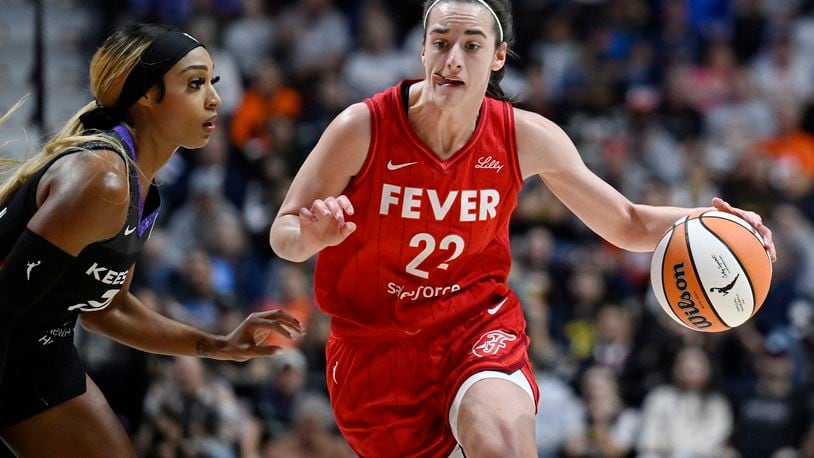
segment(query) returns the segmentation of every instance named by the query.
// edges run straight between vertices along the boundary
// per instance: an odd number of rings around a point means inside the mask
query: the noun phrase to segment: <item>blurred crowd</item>
[[[635,202],[656,205],[709,206],[713,195],[760,214],[774,233],[778,253],[770,294],[755,318],[728,333],[704,334],[683,328],[663,313],[649,286],[650,253],[626,253],[602,241],[573,216],[538,180],[529,179],[510,227],[515,260],[510,280],[525,309],[540,392],[537,439],[540,457],[814,457],[814,13],[813,0],[518,0],[512,1],[518,40],[503,87],[518,98],[517,106],[543,114],[558,123],[571,136],[589,167]],[[242,363],[150,356],[81,331],[77,341],[90,373],[110,401],[143,456],[246,457],[337,457],[353,455],[336,430],[326,393],[324,347],[330,324],[314,303],[311,280],[313,261],[294,265],[276,258],[268,245],[268,229],[293,176],[325,127],[342,109],[405,78],[422,78],[420,0],[131,0],[127,2],[98,2],[97,30],[86,31],[83,40],[88,56],[111,27],[128,20],[174,23],[208,45],[221,79],[216,87],[223,98],[218,129],[205,149],[179,152],[159,174],[163,202],[161,220],[138,264],[131,289],[146,303],[165,314],[213,332],[227,332],[250,311],[282,307],[309,324],[307,334],[293,341],[269,338],[289,348],[281,356]]]

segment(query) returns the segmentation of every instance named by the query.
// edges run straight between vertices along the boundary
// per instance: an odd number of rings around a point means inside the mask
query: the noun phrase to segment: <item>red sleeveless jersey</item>
[[[444,162],[419,139],[410,126],[401,97],[403,82],[365,101],[370,111],[372,132],[370,148],[363,167],[344,191],[354,206],[355,214],[346,219],[357,223],[357,230],[338,246],[326,248],[319,253],[315,273],[315,295],[320,308],[331,316],[333,333],[338,337],[356,338],[377,336],[398,338],[418,333],[443,332],[444,327],[460,322],[496,305],[510,292],[507,283],[511,262],[508,228],[522,183],[517,157],[513,111],[510,104],[486,97],[482,104],[476,128],[466,145]]]

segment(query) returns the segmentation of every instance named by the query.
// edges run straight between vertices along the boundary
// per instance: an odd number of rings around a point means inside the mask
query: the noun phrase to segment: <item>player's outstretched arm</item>
[[[632,251],[652,251],[663,233],[678,219],[698,209],[636,205],[589,169],[582,160],[573,142],[561,128],[538,114],[516,109],[516,121],[518,152],[523,178],[539,174],[553,194],[595,233],[616,246]]]
[[[345,220],[354,213],[352,202],[341,194],[353,177],[362,169],[371,142],[370,112],[365,104],[359,103],[347,108],[329,125],[295,177],[277,216],[270,229],[270,244],[277,255],[290,261],[303,262],[324,248],[339,244],[356,229],[356,223]]]
[[[165,355],[196,356],[224,360],[244,361],[258,356],[270,356],[281,352],[281,347],[261,345],[265,338],[273,331],[291,339],[293,332],[304,333],[301,323],[295,318],[281,310],[252,313],[229,334],[224,336],[210,334],[190,326],[171,319],[151,309],[129,292],[129,284],[133,271],[131,267],[127,282],[108,308],[95,312],[87,312],[80,315],[81,322],[84,328],[106,336],[120,343],[146,352]]]
[[[767,250],[774,260],[774,247],[771,241],[771,233],[762,223],[758,215],[734,208],[723,202],[713,201],[714,208],[688,208],[634,204],[610,185],[595,174],[585,165],[572,141],[560,127],[540,115],[515,108],[518,152],[523,178],[538,174],[554,194],[581,220],[598,235],[618,247],[632,251],[652,251],[666,230],[677,220],[695,211],[717,209],[742,216],[767,240]]]

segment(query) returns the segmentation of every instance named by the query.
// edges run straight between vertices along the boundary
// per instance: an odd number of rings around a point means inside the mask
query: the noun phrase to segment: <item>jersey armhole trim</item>
[[[378,135],[377,135],[379,120],[379,111],[375,101],[371,98],[367,98],[364,102],[368,107],[370,118],[370,141],[366,157],[360,170],[351,180],[349,185],[355,186],[359,182],[365,178],[372,166]]]
[[[503,102],[505,125],[506,144],[508,145],[509,150],[507,155],[511,164],[511,169],[515,178],[518,189],[522,189],[524,182],[520,168],[518,155],[516,138],[517,134],[515,126],[514,108],[510,103]]]

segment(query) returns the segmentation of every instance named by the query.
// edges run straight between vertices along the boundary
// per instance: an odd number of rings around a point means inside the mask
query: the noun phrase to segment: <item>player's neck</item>
[[[480,103],[470,106],[460,107],[453,110],[444,110],[439,108],[425,92],[414,97],[411,90],[410,105],[408,111],[408,119],[416,135],[442,159],[447,159],[466,144],[476,129],[480,108]]]
[[[160,168],[166,163],[177,148],[177,146],[160,140],[150,128],[144,128],[135,132],[134,139],[136,150],[136,162],[140,171],[140,179],[143,185],[150,184]],[[141,189],[147,189],[144,185]]]

